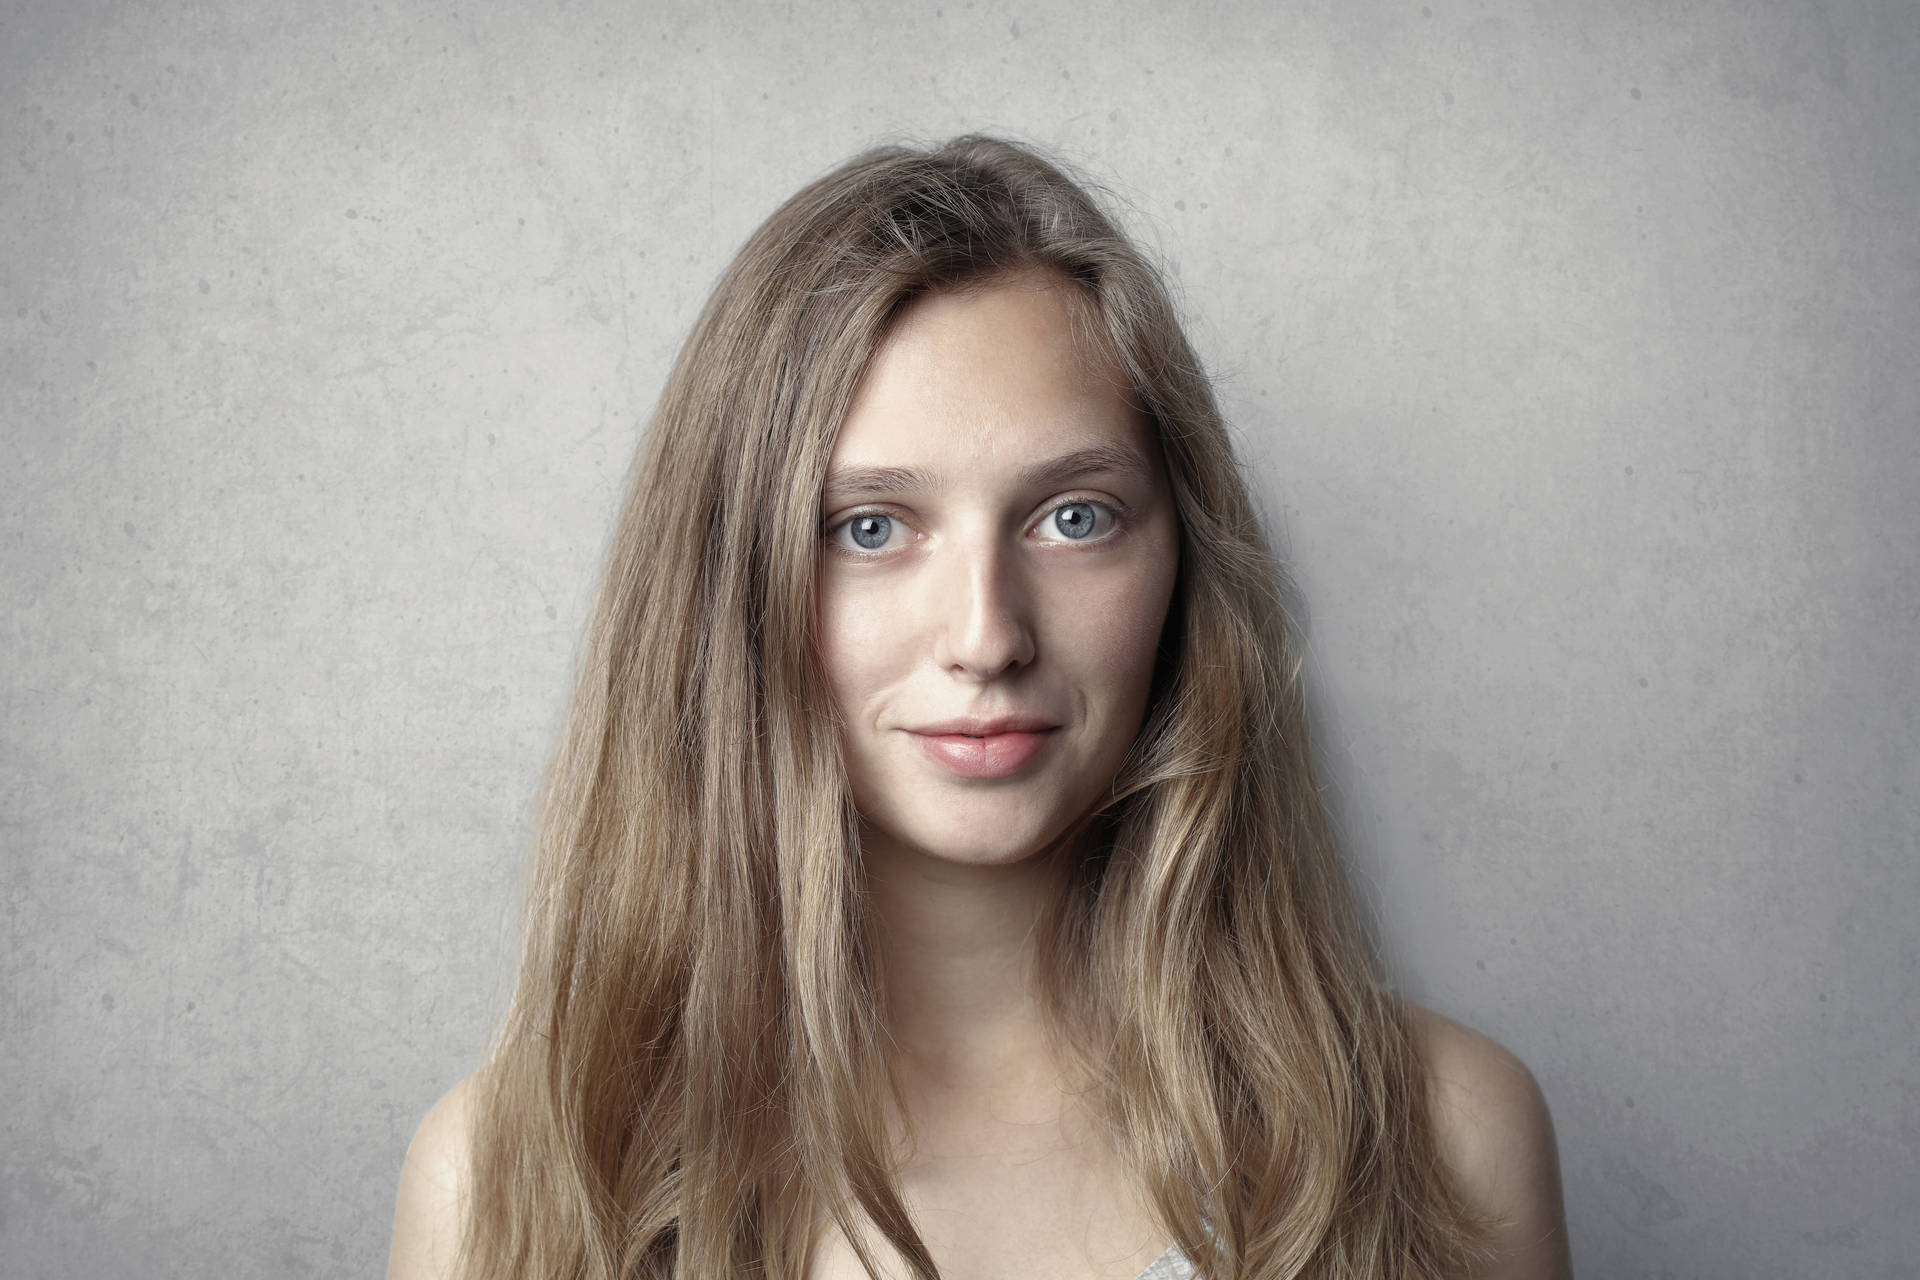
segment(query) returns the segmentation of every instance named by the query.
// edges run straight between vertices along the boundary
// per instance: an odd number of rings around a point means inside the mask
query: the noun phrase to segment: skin
[[[1032,855],[1090,807],[1115,774],[1142,721],[1155,653],[1178,568],[1178,528],[1151,430],[1130,404],[1116,370],[1083,362],[1068,341],[1069,305],[1060,286],[1025,279],[974,294],[923,297],[901,318],[872,364],[836,441],[824,500],[818,604],[822,662],[834,694],[855,802],[868,826],[863,845],[869,859],[938,861],[951,871],[1004,869]],[[959,779],[929,757],[909,730],[958,717],[1011,713],[1034,712],[1059,725],[1035,765],[1011,780]],[[849,516],[883,520],[885,546],[870,551],[855,540]],[[1037,476],[1052,462],[1094,452],[1080,464]],[[860,479],[872,468],[890,469],[887,477]]]
[[[1057,843],[1110,783],[1142,721],[1157,644],[1178,569],[1178,523],[1150,430],[1128,401],[1118,371],[1074,346],[1065,282],[1025,275],[968,293],[928,295],[907,309],[870,367],[836,442],[823,501],[818,603],[821,644],[862,829],[862,858],[880,932],[891,1030],[908,1110],[899,1120],[902,1193],[945,1277],[955,1280],[1046,1274],[1076,1280],[1131,1280],[1165,1249],[1168,1237],[1116,1159],[1049,1044],[1031,971],[1033,929],[1049,895],[1059,891]],[[1441,1154],[1473,1202],[1502,1223],[1480,1280],[1558,1280],[1569,1275],[1552,1127],[1537,1085],[1516,1058],[1478,1033],[1417,1009],[1415,1023],[1432,1068],[1432,1099]],[[472,1106],[470,1081],[443,1098],[420,1128],[403,1171],[390,1276],[402,1280],[445,1276],[457,1236]],[[1030,766],[1008,779],[962,779],[931,758],[911,730],[957,717],[1032,712],[1057,725]],[[863,1277],[846,1239],[826,1230],[810,1269],[819,1280]],[[1036,466],[1076,455],[1082,464],[1042,476]],[[1069,507],[1068,524],[1090,534],[1074,540],[1054,521]],[[881,543],[860,547],[856,527]]]
[[[863,819],[862,856],[888,937],[902,942],[887,955],[894,1031],[926,1061],[980,1050],[982,1024],[1024,1025],[1032,1011],[1022,970],[1025,936],[1054,886],[1056,859],[1038,858],[1109,786],[1143,719],[1155,652],[1178,568],[1178,527],[1152,435],[1109,366],[1087,364],[1070,343],[1066,294],[1045,278],[1023,278],[976,293],[931,295],[909,308],[870,367],[834,447],[825,494],[817,599],[822,665],[832,689],[855,804]],[[960,778],[929,756],[915,729],[962,717],[1033,713],[1056,725],[1036,759],[1016,777],[992,780]],[[867,551],[852,538],[855,523],[886,520],[885,546]],[[860,480],[873,467],[912,473],[910,482]],[[1049,463],[1077,456],[1084,464],[1040,476]],[[1079,541],[1062,533],[1061,520],[1089,526]],[[952,1014],[964,1011],[965,1036],[953,1034]]]

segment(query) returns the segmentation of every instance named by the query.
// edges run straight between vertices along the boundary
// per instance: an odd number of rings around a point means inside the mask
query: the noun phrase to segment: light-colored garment
[[[1197,1280],[1197,1274],[1192,1263],[1175,1242],[1135,1280]]]

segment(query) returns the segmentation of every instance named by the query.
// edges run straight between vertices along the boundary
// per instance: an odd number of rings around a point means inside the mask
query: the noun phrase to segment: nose
[[[985,530],[980,535],[948,542],[945,572],[931,575],[933,613],[937,621],[934,659],[942,669],[971,680],[986,681],[1031,663],[1036,655],[1031,596],[1017,556]]]

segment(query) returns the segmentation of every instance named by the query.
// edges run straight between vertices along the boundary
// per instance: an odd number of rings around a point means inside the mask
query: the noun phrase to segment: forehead
[[[931,293],[913,301],[896,321],[867,370],[833,448],[834,465],[912,464],[976,468],[1074,449],[1105,445],[1133,448],[1148,461],[1158,456],[1146,420],[1134,404],[1128,382],[1111,355],[1078,324],[1072,284],[1056,277],[1027,274],[966,292]]]

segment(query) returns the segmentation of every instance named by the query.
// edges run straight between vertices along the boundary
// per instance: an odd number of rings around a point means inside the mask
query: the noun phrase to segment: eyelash
[[[1043,513],[1034,527],[1053,517],[1063,508],[1078,505],[1090,506],[1110,517],[1112,528],[1097,537],[1083,541],[1081,545],[1103,545],[1118,535],[1125,526],[1127,514],[1115,503],[1086,496],[1071,496],[1056,502]],[[875,508],[853,510],[822,530],[822,537],[834,552],[853,560],[872,561],[893,553],[889,550],[861,551],[842,545],[835,535],[860,517],[879,516],[905,524],[904,520],[887,510]],[[1069,540],[1064,545],[1075,545]]]

